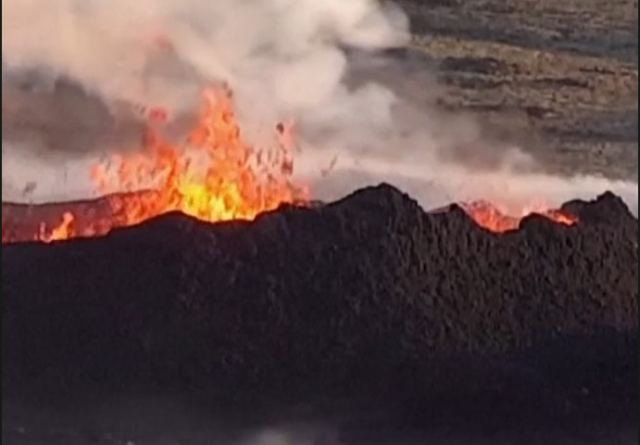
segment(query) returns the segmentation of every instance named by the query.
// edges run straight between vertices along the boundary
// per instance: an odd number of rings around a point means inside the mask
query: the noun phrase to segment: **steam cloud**
[[[554,204],[576,197],[590,198],[608,188],[636,205],[637,184],[588,176],[566,178],[540,173],[532,159],[518,148],[484,138],[477,124],[468,118],[444,116],[430,105],[430,89],[438,87],[410,70],[414,61],[380,58],[380,50],[403,47],[410,39],[408,20],[399,8],[372,0],[182,0],[178,2],[150,0],[5,0],[3,4],[3,133],[4,181],[14,189],[4,188],[3,199],[20,200],[26,189],[31,200],[72,199],[91,194],[87,167],[101,152],[137,146],[142,124],[130,105],[163,106],[171,111],[171,121],[166,131],[177,137],[187,127],[198,104],[202,87],[213,82],[227,82],[233,89],[243,130],[249,139],[259,145],[267,142],[277,121],[294,119],[301,150],[296,160],[297,175],[312,183],[314,194],[321,199],[335,199],[359,186],[387,180],[413,193],[428,208],[454,200],[484,198],[515,205],[535,199]],[[335,159],[333,173],[324,178],[320,171]],[[28,184],[37,179],[36,188]]]

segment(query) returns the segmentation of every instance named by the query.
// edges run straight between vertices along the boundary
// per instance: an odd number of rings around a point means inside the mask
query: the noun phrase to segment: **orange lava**
[[[144,151],[115,155],[93,167],[91,176],[99,191],[104,194],[124,190],[137,193],[121,194],[110,198],[111,214],[107,219],[99,218],[78,230],[74,227],[75,215],[67,211],[58,226],[48,229],[41,223],[38,239],[46,242],[78,236],[88,237],[103,234],[115,227],[132,225],[169,211],[179,211],[202,220],[212,222],[238,219],[251,220],[259,214],[276,208],[284,203],[306,203],[309,198],[307,188],[294,185],[291,179],[293,171],[293,146],[289,127],[279,123],[274,130],[278,139],[277,148],[266,150],[255,150],[243,138],[234,114],[231,92],[224,88],[211,88],[204,91],[204,106],[197,124],[182,147],[171,144],[150,126],[145,137]],[[167,113],[160,109],[152,109],[149,114],[152,121],[165,121]]]
[[[63,215],[63,220],[59,225],[55,227],[48,233],[47,232],[45,223],[41,222],[39,226],[39,232],[38,239],[45,242],[48,242],[65,239],[75,236],[74,224],[75,218],[73,214],[69,212],[65,212]]]
[[[485,201],[474,201],[474,202],[462,204],[464,209],[475,221],[479,225],[493,232],[501,233],[519,228],[520,222],[523,218],[531,214],[538,214],[558,223],[570,226],[578,223],[578,218],[559,209],[551,209],[547,208],[543,205],[537,205],[533,210],[526,209],[522,211],[520,216],[507,215],[506,213],[502,212],[492,204]]]

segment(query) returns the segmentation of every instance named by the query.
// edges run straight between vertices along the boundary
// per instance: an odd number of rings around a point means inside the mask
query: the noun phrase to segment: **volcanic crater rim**
[[[442,207],[426,210],[408,194],[388,183],[382,183],[377,185],[361,188],[342,198],[328,203],[318,201],[302,204],[282,204],[275,209],[258,214],[254,220],[240,219],[212,222],[206,221],[180,211],[170,211],[129,226],[115,227],[103,234],[92,237],[77,237],[72,239],[100,238],[135,231],[140,227],[179,228],[188,232],[203,227],[229,228],[253,226],[273,217],[291,215],[298,212],[323,213],[346,208],[388,215],[392,218],[408,211],[421,217],[440,221],[444,218],[461,218],[468,227],[497,236],[509,235],[542,224],[562,230],[572,230],[581,224],[604,223],[613,223],[617,220],[631,218],[637,221],[622,198],[610,191],[605,191],[592,200],[575,199],[564,203],[557,209],[576,217],[580,221],[576,224],[563,224],[552,220],[540,213],[533,212],[521,218],[516,227],[499,232],[487,228],[474,219],[461,203],[454,202]],[[58,205],[97,205],[124,196],[120,193],[105,196],[92,200],[81,200],[70,203],[53,203],[31,204],[3,203],[3,207],[8,209],[25,208],[27,213],[39,208],[52,208]],[[8,245],[31,243],[39,244],[43,241],[17,241],[4,244]]]

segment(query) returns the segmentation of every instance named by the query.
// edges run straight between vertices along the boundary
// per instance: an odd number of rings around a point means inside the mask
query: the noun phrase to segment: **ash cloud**
[[[350,192],[366,178],[366,183],[385,181],[407,186],[428,209],[444,201],[480,198],[521,201],[542,199],[554,205],[574,196],[588,198],[609,188],[634,204],[637,200],[637,184],[586,176],[567,178],[544,174],[529,155],[501,138],[490,138],[473,118],[436,111],[437,83],[428,76],[430,62],[403,49],[411,37],[407,16],[391,3],[372,0],[222,0],[142,1],[117,0],[6,0],[3,4],[3,126],[3,157],[11,159],[11,171],[3,167],[3,174],[18,191],[36,179],[39,184],[25,196],[3,195],[3,199],[62,200],[84,197],[93,191],[86,172],[80,169],[106,151],[138,148],[142,129],[141,117],[133,111],[137,105],[164,107],[170,111],[170,121],[164,132],[179,140],[197,112],[202,87],[222,81],[233,88],[239,118],[247,138],[258,145],[269,144],[275,123],[284,120],[295,120],[300,149],[296,159],[297,177],[312,184],[318,199],[335,199]]]

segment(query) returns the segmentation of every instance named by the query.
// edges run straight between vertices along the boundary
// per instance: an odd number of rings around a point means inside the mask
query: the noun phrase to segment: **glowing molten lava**
[[[75,236],[74,223],[75,218],[71,212],[65,212],[63,215],[63,219],[61,224],[53,228],[50,233],[47,233],[45,223],[41,222],[39,226],[39,232],[38,237],[41,241],[48,242],[69,238]]]
[[[278,144],[274,150],[255,150],[244,141],[235,119],[230,92],[222,88],[205,90],[204,106],[198,122],[183,147],[172,145],[150,127],[146,133],[144,151],[115,156],[93,167],[91,175],[100,192],[106,194],[125,189],[129,193],[107,196],[111,209],[110,216],[94,216],[93,220],[79,224],[77,216],[67,211],[58,226],[49,229],[41,222],[37,239],[47,242],[77,236],[93,236],[103,234],[115,227],[131,225],[166,212],[178,211],[209,222],[237,219],[252,220],[259,214],[276,208],[283,203],[303,203],[308,201],[308,191],[303,187],[297,187],[292,182],[293,165],[290,129],[281,123],[277,127]],[[166,120],[166,113],[154,108],[148,114],[151,120],[160,121]]]
[[[148,199],[138,196],[133,202],[117,203],[118,214],[123,213],[127,226],[168,211],[179,211],[206,221],[218,221],[236,219],[253,219],[259,213],[276,208],[282,203],[303,201],[307,198],[305,190],[292,186],[290,179],[293,169],[291,146],[279,145],[277,151],[270,151],[266,157],[263,152],[255,151],[243,140],[234,116],[230,94],[225,90],[206,90],[205,95],[205,108],[197,126],[191,133],[186,148],[176,148],[151,131],[148,134],[145,153],[112,159],[117,169],[115,176],[110,177],[104,164],[96,166],[91,174],[101,190],[108,193],[113,186],[139,190],[153,178],[158,178],[159,184],[155,186]],[[283,126],[278,126],[280,135],[286,131]]]
[[[491,231],[500,233],[512,230],[518,229],[521,220],[525,217],[531,214],[538,214],[543,216],[558,223],[566,225],[572,225],[578,222],[577,217],[557,209],[549,209],[542,205],[537,205],[530,209],[524,209],[519,216],[508,215],[504,212],[500,211],[497,207],[485,201],[474,201],[476,202],[461,204],[465,211],[475,220],[477,224]]]

